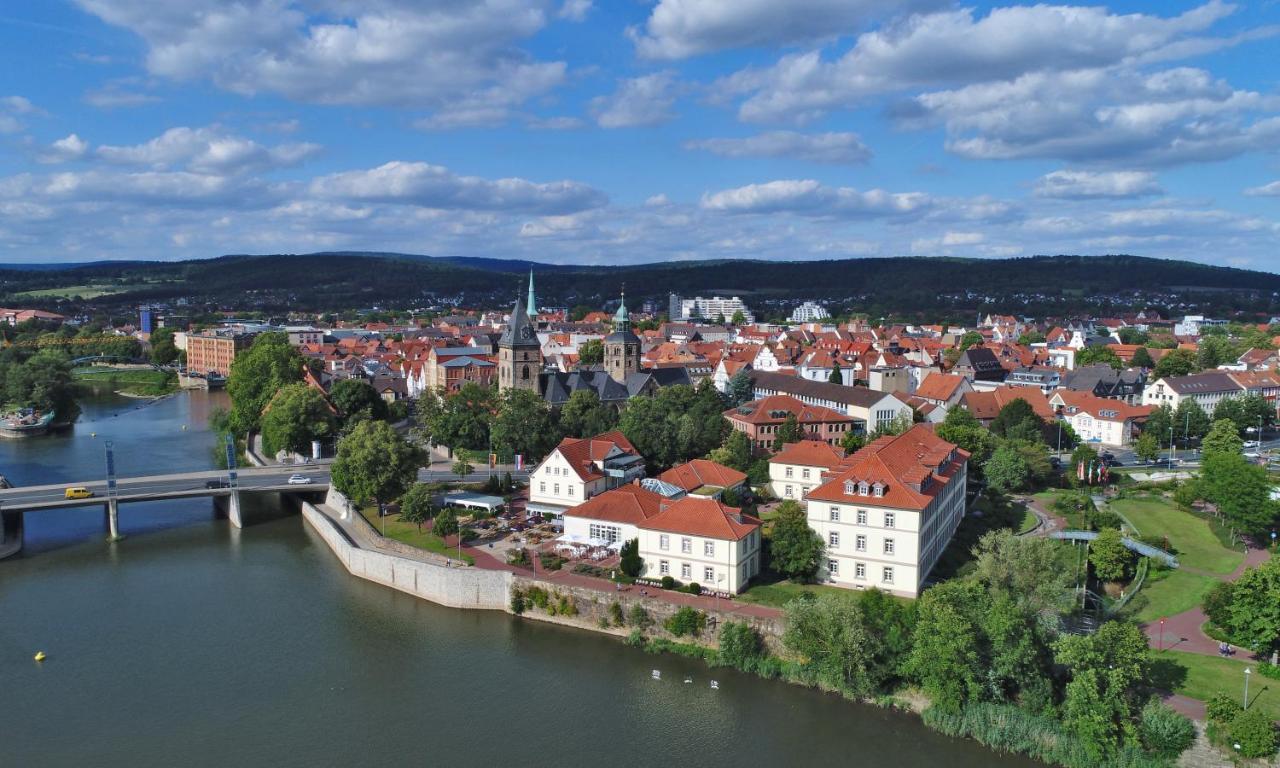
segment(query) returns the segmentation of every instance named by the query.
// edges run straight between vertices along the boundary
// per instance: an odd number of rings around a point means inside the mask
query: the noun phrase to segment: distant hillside
[[[300,255],[239,255],[184,262],[140,262],[73,265],[55,271],[14,266],[0,268],[0,290],[6,303],[39,296],[46,304],[73,305],[57,296],[79,290],[97,306],[108,308],[187,298],[192,304],[268,310],[335,310],[376,306],[406,308],[456,301],[479,306],[513,302],[533,268],[541,304],[602,306],[616,300],[624,285],[630,303],[654,298],[665,308],[668,292],[689,296],[714,292],[740,295],[763,315],[774,314],[805,298],[824,301],[836,310],[853,309],[874,314],[963,313],[992,309],[1033,314],[1065,314],[1084,308],[1155,306],[1173,310],[1195,306],[1220,311],[1273,312],[1280,308],[1280,275],[1186,262],[1127,256],[1044,256],[998,260],[915,257],[792,262],[733,260],[664,263],[617,267],[560,266],[513,260],[338,252]]]

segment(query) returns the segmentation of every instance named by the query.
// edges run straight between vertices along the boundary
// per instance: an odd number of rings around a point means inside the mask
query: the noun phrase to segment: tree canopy
[[[336,489],[358,503],[376,502],[380,504],[398,497],[416,481],[417,472],[425,457],[421,451],[403,438],[385,421],[370,421],[357,424],[338,444],[337,456],[331,467],[331,479]]]
[[[769,540],[769,560],[771,568],[776,572],[798,581],[811,581],[815,576],[821,563],[825,548],[823,541],[809,525],[805,509],[794,500],[785,500],[777,507]]]
[[[326,439],[333,434],[335,426],[335,416],[323,394],[304,382],[297,382],[283,386],[268,404],[260,424],[264,448],[270,456],[282,450],[309,456],[312,441]]]
[[[285,384],[302,380],[304,362],[297,350],[288,343],[287,335],[280,332],[266,332],[258,335],[249,348],[238,353],[232,362],[226,388],[231,401],[230,419],[232,428],[241,434],[257,429],[265,406]]]
[[[366,420],[385,420],[388,416],[388,408],[386,403],[370,383],[362,379],[350,378],[335,382],[329,392],[330,399],[337,410],[344,427],[348,427],[359,421]]]

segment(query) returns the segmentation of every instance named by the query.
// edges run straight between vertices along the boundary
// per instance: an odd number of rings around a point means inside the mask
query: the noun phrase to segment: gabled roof
[[[720,540],[737,541],[745,537],[760,527],[760,521],[753,517],[743,514],[739,508],[730,507],[715,499],[692,496],[686,496],[677,501],[665,503],[657,514],[640,523],[638,527],[645,529]]]
[[[994,419],[1001,409],[1016,399],[1022,399],[1028,403],[1036,414],[1047,420],[1055,419],[1055,413],[1046,396],[1036,387],[1000,387],[988,392],[969,391],[963,395],[961,403],[977,420],[984,421]]]
[[[1207,371],[1201,373],[1184,376],[1176,376],[1166,377],[1162,380],[1171,390],[1180,395],[1191,395],[1209,393],[1238,391],[1243,389],[1228,373],[1216,371]]]
[[[1091,392],[1066,389],[1058,389],[1053,392],[1049,399],[1052,405],[1061,405],[1064,415],[1070,416],[1081,412],[1086,413],[1095,419],[1106,421],[1122,421],[1145,418],[1154,410],[1155,406],[1133,406],[1123,401],[1109,398],[1098,397]]]
[[[844,451],[823,441],[811,440],[803,440],[787,444],[776,454],[769,459],[769,463],[784,465],[811,466],[830,469],[840,464],[845,458]]]
[[[706,459],[694,459],[688,462],[674,467],[658,475],[658,479],[676,486],[687,492],[692,492],[704,486],[728,488],[741,484],[748,476],[744,473]]]
[[[963,376],[956,374],[947,374],[932,372],[924,378],[914,395],[923,399],[947,402],[954,395],[956,390],[965,385],[968,380]]]
[[[826,400],[850,406],[866,408],[872,407],[892,395],[863,387],[854,387],[822,381],[815,381],[781,373],[758,371],[750,371],[749,375],[755,388],[802,397],[809,397],[820,400]]]
[[[620,431],[612,431],[589,438],[580,439],[565,437],[554,451],[560,453],[570,465],[581,480],[588,482],[598,479],[604,476],[596,462],[602,462],[615,450],[628,454],[637,454],[634,447]]]
[[[724,416],[730,420],[752,424],[767,424],[780,423],[785,420],[788,414],[794,415],[800,424],[843,422],[851,422],[853,418],[842,412],[828,407],[807,404],[796,398],[789,395],[771,395],[725,411]]]
[[[937,436],[928,425],[918,424],[900,435],[878,438],[851,456],[821,485],[809,493],[807,499],[902,509],[924,510],[958,474],[968,459],[968,453]],[[859,493],[864,482],[868,490],[866,494]],[[874,493],[879,486],[880,496]]]
[[[565,512],[565,516],[593,519],[626,524],[637,525],[654,516],[659,512],[660,506],[665,499],[662,495],[652,492],[635,482],[597,495]]]

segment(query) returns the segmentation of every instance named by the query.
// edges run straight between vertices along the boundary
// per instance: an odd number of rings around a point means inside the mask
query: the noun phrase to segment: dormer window
[[[861,481],[858,486],[858,495],[864,496],[868,495],[869,489],[869,484],[865,481]]]
[[[855,483],[851,480],[846,480],[844,483],[844,495],[853,495],[855,491]]]
[[[884,483],[876,482],[873,487],[874,497],[883,497],[885,489]]]

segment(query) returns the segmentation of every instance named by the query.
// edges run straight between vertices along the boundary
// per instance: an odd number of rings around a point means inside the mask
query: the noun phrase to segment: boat
[[[661,679],[661,674],[659,670],[655,669],[651,672],[652,679],[659,680]]]
[[[23,408],[0,416],[0,437],[18,438],[43,435],[47,433],[56,413],[52,411],[44,413],[32,408]]]

